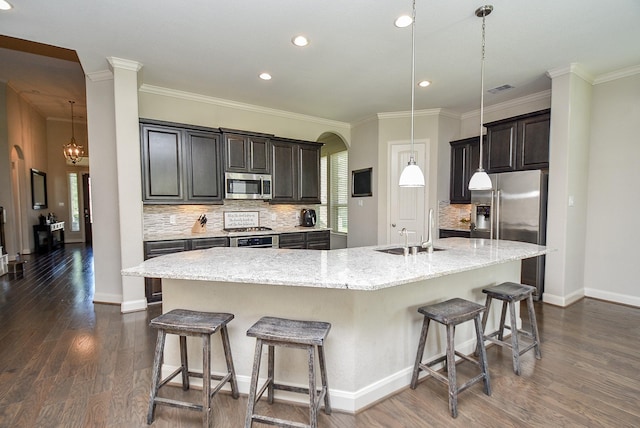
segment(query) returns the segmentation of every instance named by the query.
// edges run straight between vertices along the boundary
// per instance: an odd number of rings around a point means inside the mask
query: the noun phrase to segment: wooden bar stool
[[[483,316],[482,325],[484,330],[486,325],[492,299],[497,299],[502,301],[502,309],[499,329],[492,333],[484,335],[484,339],[504,347],[509,347],[512,351],[513,365],[514,371],[517,375],[521,375],[520,361],[519,357],[530,350],[535,348],[535,357],[541,360],[541,355],[539,343],[539,337],[533,302],[533,293],[536,289],[535,287],[511,282],[506,282],[501,284],[483,289],[483,293],[487,294],[485,306],[486,310]],[[515,303],[527,299],[527,306],[531,328],[530,332],[517,328],[517,321],[515,309]],[[519,333],[532,339],[532,343],[520,351],[519,337]],[[507,342],[503,340],[505,328],[511,330],[511,343]],[[509,306],[510,318],[510,325],[505,325],[507,305]]]
[[[324,412],[331,415],[331,409],[325,364],[324,343],[332,324],[324,322],[292,320],[272,317],[263,317],[252,326],[247,332],[247,336],[256,337],[256,344],[252,376],[245,423],[245,428],[250,428],[254,421],[282,427],[294,427],[299,428],[306,427],[317,428],[317,412],[324,399]],[[310,424],[308,425],[282,419],[256,414],[254,409],[256,404],[264,393],[265,388],[268,392],[268,403],[273,404],[274,390],[281,390],[309,395],[309,404]],[[306,349],[308,353],[309,379],[309,388],[304,388],[276,383],[274,370],[275,346],[279,346]],[[268,378],[258,392],[257,388],[263,344],[268,346]],[[315,353],[317,348],[322,386],[320,390],[316,390]]]
[[[203,423],[205,427],[209,427],[211,423],[211,399],[226,383],[230,383],[233,398],[238,398],[238,391],[227,329],[227,325],[235,316],[227,313],[213,313],[176,309],[155,318],[149,323],[151,327],[158,329],[158,334],[153,366],[152,381],[147,419],[147,424],[151,424],[154,418],[155,406],[159,404],[199,411],[203,411]],[[179,374],[182,374],[182,386],[184,391],[189,389],[189,377],[203,378],[203,389],[202,404],[198,404],[170,399],[157,396],[159,389]],[[174,334],[180,336],[180,344],[181,366],[162,381],[161,372],[166,334]],[[227,374],[223,376],[211,375],[211,335],[220,330],[227,368]],[[203,372],[199,373],[190,371],[188,366],[186,336],[198,336],[202,338],[203,356]],[[211,389],[211,379],[219,381],[215,388]]]
[[[420,307],[417,311],[424,315],[424,320],[411,382],[411,388],[416,389],[420,370],[426,371],[436,379],[448,385],[449,409],[452,417],[456,418],[458,414],[457,403],[458,393],[483,380],[485,394],[491,396],[490,379],[486,359],[486,353],[482,337],[481,313],[485,310],[484,306],[459,298],[454,298],[444,302]],[[435,321],[446,326],[447,338],[446,355],[437,358],[429,362],[422,363],[422,359],[426,342],[429,325],[431,320]],[[470,320],[474,320],[479,352],[479,360],[474,359],[455,350],[455,326],[459,324]],[[461,386],[457,386],[455,355],[480,367],[480,374],[470,379]],[[447,378],[431,367],[432,366],[444,361],[446,362]]]

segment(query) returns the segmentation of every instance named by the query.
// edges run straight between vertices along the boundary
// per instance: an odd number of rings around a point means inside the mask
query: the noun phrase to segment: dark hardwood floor
[[[121,314],[118,305],[93,304],[92,249],[79,245],[69,245],[50,254],[29,259],[23,276],[7,275],[0,277],[0,427],[144,427],[155,336],[148,326],[149,319],[160,313],[160,305],[152,306],[148,312]],[[319,413],[319,427],[349,428],[390,427],[519,427],[528,426],[553,427],[640,427],[640,309],[589,299],[585,299],[565,309],[537,303],[536,307],[542,342],[542,360],[536,360],[531,352],[522,357],[522,377],[512,373],[510,352],[494,346],[487,349],[493,393],[491,398],[483,394],[479,384],[459,396],[459,417],[453,420],[448,413],[446,387],[432,379],[421,382],[415,391],[406,389],[355,415],[334,412],[331,416]],[[220,394],[214,400],[214,427],[242,427],[246,406],[246,395],[234,401],[229,394]],[[154,427],[196,427],[201,425],[200,413],[158,406]],[[270,406],[260,403],[264,411],[304,422],[307,416],[307,408],[279,403]],[[458,366],[459,374],[472,373],[471,367],[464,363]],[[190,391],[196,398],[201,391]],[[170,388],[181,394],[181,388]]]

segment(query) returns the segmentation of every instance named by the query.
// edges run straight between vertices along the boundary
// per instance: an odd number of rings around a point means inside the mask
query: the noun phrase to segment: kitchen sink
[[[375,251],[386,253],[389,254],[399,255],[403,255],[404,253],[404,247],[394,247],[393,248],[383,249],[379,249]],[[422,248],[421,246],[417,246],[417,251],[418,253],[427,252],[427,248]],[[442,251],[445,249],[443,248],[438,248],[434,247],[433,251]],[[411,254],[410,250],[409,249],[409,254]]]

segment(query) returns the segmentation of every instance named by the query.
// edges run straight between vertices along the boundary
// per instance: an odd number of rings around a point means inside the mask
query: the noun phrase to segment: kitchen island
[[[122,274],[163,278],[163,313],[177,308],[234,313],[236,318],[228,325],[240,392],[248,393],[255,341],[245,336],[247,329],[263,315],[330,322],[332,326],[325,347],[332,405],[336,409],[355,412],[409,384],[422,321],[417,307],[456,297],[484,303],[481,288],[507,281],[520,282],[520,260],[548,253],[545,247],[519,242],[456,238],[436,240],[438,251],[406,256],[390,254],[378,251],[389,247],[364,247],[325,251],[239,248],[216,248],[172,254],[148,260],[135,267],[124,269]],[[297,349],[283,349],[276,361],[276,376],[283,381],[300,385],[307,379],[306,357]],[[473,351],[473,323],[458,326],[456,343],[462,352]],[[444,354],[444,330],[438,328],[438,334],[429,335],[425,355],[434,356]],[[177,338],[169,337],[164,368],[167,372],[176,368],[179,361]],[[214,341],[212,368],[222,371],[224,363],[218,341]],[[201,356],[192,351],[189,364],[196,369],[201,366]],[[497,323],[499,316],[495,306],[489,319],[489,329]],[[303,399],[283,392],[278,397],[285,399]],[[192,350],[201,346],[193,340]]]

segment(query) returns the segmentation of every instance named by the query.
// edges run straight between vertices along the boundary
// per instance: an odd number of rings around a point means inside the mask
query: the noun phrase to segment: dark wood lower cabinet
[[[280,234],[280,248],[297,249],[330,250],[330,230],[324,230],[322,231],[299,232]]]
[[[229,242],[227,237],[212,237],[210,238],[205,238],[178,240],[156,241],[148,241],[144,243],[144,260],[163,255],[192,250],[200,250],[215,247],[229,247]],[[160,278],[145,278],[145,294],[148,304],[162,301],[162,283]]]

